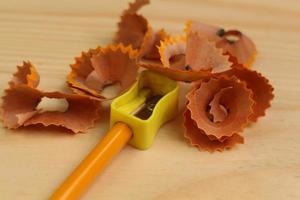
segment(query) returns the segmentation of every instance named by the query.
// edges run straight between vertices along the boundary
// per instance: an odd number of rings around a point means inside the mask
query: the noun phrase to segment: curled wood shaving
[[[68,84],[71,89],[76,93],[88,95],[101,101],[110,99],[115,97],[106,96],[103,93],[104,88],[111,85],[119,83],[121,87],[116,94],[116,96],[120,95],[130,87],[130,86],[136,79],[138,71],[138,66],[136,62],[138,51],[133,49],[131,45],[125,46],[121,43],[117,45],[109,45],[103,48],[99,47],[95,49],[91,49],[87,52],[83,52],[81,56],[75,59],[75,64],[71,64],[71,71],[67,79]]]
[[[44,92],[37,89],[39,77],[34,67],[28,62],[24,62],[22,66],[18,66],[18,71],[13,76],[12,81],[9,82],[9,88],[5,91],[5,95],[3,97],[3,102],[1,108],[1,118],[5,127],[12,129],[15,129],[24,126],[37,124],[41,124],[44,126],[61,126],[75,133],[86,131],[89,128],[93,127],[95,121],[98,117],[99,105],[97,101],[84,96],[73,94],[68,94],[57,92]],[[55,111],[51,111],[43,112],[37,108],[43,97],[59,99],[65,99],[68,103],[68,107],[65,112]]]

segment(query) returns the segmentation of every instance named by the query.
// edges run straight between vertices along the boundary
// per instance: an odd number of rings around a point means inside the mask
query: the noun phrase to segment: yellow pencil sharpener
[[[178,102],[179,88],[177,82],[154,72],[145,70],[140,74],[136,83],[125,93],[114,100],[111,105],[111,109],[110,126],[113,127],[118,121],[126,124],[133,130],[133,137],[128,143],[141,150],[146,150],[152,145],[154,138],[161,125],[175,117],[178,111]]]

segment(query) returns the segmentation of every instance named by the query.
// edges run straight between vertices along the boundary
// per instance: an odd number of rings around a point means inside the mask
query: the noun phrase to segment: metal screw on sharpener
[[[179,91],[177,82],[163,76],[150,71],[143,71],[140,75],[137,82],[125,93],[113,101],[111,105],[111,129],[105,136],[71,174],[55,192],[50,198],[50,200],[71,200],[79,198],[82,193],[95,178],[122,149],[128,143],[138,149],[144,150],[150,147],[159,128],[163,124],[176,116],[178,107],[178,95]]]

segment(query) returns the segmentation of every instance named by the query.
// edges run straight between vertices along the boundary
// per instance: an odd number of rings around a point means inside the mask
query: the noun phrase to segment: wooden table
[[[255,40],[258,50],[258,55],[254,67],[270,79],[275,88],[275,97],[272,108],[267,112],[267,117],[260,119],[258,123],[246,129],[244,133],[246,142],[230,151],[219,153],[202,152],[188,145],[183,136],[183,130],[180,117],[164,126],[159,133],[152,148],[147,151],[139,151],[127,146],[121,154],[94,183],[82,199],[124,200],[211,199],[300,199],[300,52],[300,1],[292,0],[254,0],[250,1],[236,0],[227,1],[215,0],[187,0],[183,1],[167,0],[153,0],[152,5],[144,8],[142,12],[156,28],[165,27],[167,31],[180,34],[185,20],[191,19],[213,24],[221,25],[227,28],[237,28],[242,30]],[[84,1],[58,0],[47,1],[29,0],[0,1],[0,94],[7,86],[7,82],[22,60],[31,60],[36,66],[41,76],[40,88],[47,90],[65,90],[65,78],[70,69],[68,65],[73,62],[73,57],[79,55],[82,50],[110,43],[116,28],[120,13],[127,5],[127,1],[97,0]],[[49,129],[26,128],[13,131],[0,127],[0,198],[4,200],[21,199],[46,199],[108,130],[108,116],[104,115],[94,128],[83,134],[73,135]]]

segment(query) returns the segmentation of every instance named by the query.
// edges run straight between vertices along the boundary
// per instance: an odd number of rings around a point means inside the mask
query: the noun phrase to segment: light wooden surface
[[[180,117],[165,126],[160,130],[152,148],[147,151],[139,151],[127,146],[119,157],[112,163],[102,176],[98,178],[82,199],[125,200],[206,199],[300,199],[300,59],[300,0],[254,0],[250,1],[236,0],[225,1],[217,0],[187,0],[183,1],[167,0],[153,0],[152,5],[141,10],[156,28],[165,27],[169,32],[180,33],[186,18],[214,24],[222,25],[227,28],[239,28],[255,40],[259,53],[254,67],[268,77],[274,86],[276,98],[273,102],[273,107],[267,112],[267,116],[244,132],[246,143],[224,153],[213,153],[201,152],[187,144],[183,137]],[[60,0],[45,1],[31,0],[2,0],[0,4],[0,92],[1,96],[12,73],[16,70],[15,66],[25,60],[30,60],[36,65],[41,77],[40,88],[47,90],[65,90],[65,77],[69,70],[68,64],[73,63],[73,57],[90,47],[107,44],[111,41],[120,13],[127,5],[127,0],[92,0],[88,1]],[[105,133],[108,127],[108,116],[103,116],[94,129],[89,130],[86,134],[72,135],[47,129],[23,129],[12,131],[0,127],[0,200],[20,199],[25,200],[46,199]]]

